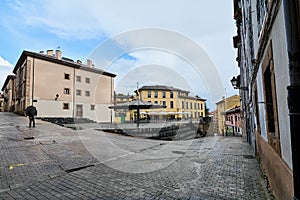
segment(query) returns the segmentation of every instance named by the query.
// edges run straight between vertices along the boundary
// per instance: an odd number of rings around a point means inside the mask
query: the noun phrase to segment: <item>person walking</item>
[[[35,126],[35,120],[34,116],[38,115],[37,114],[37,112],[36,107],[35,107],[32,105],[28,106],[25,110],[25,116],[28,116],[29,120],[29,126],[30,128],[32,124],[34,128]]]

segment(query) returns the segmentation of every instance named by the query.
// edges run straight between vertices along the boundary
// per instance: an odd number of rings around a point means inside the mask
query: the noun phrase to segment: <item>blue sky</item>
[[[207,66],[213,63],[222,81],[223,94],[218,94],[220,99],[225,95],[229,96],[237,93],[232,88],[229,81],[233,75],[238,75],[238,69],[235,61],[236,51],[232,46],[232,38],[236,33],[233,17],[233,8],[232,1],[207,0],[166,0],[162,1],[158,0],[147,1],[143,0],[83,0],[27,0],[26,2],[19,0],[0,0],[0,82],[1,88],[6,77],[12,70],[23,50],[36,51],[59,48],[63,52],[63,56],[84,61],[94,55],[103,56],[96,53],[104,42],[111,38],[115,38],[133,30],[148,28],[155,28],[165,30],[170,30],[190,39],[205,51],[211,62]],[[134,51],[123,51],[126,53],[105,67],[95,61],[96,66],[117,74],[116,85],[117,92],[130,93],[133,89],[134,82],[138,82],[142,85],[149,84],[166,84],[193,90],[192,94],[207,98],[212,106],[217,98],[210,99],[208,90],[211,90],[212,86],[207,86],[207,80],[200,75],[196,76],[193,67],[179,56],[170,51],[166,52],[159,49],[150,49],[142,48]],[[142,35],[131,35],[121,40],[115,39],[111,48],[104,52],[125,50],[129,46],[139,47]],[[156,80],[158,66],[162,68],[161,73],[168,73],[168,70],[173,69],[169,74],[180,74],[178,78],[166,75]],[[187,86],[176,80],[182,80],[186,80]],[[170,44],[177,43],[170,40]],[[166,35],[166,40],[171,39]]]

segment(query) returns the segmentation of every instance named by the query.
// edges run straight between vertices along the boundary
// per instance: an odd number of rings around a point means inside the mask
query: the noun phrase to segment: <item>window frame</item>
[[[85,95],[86,97],[90,97],[91,96],[90,91],[85,91]]]
[[[69,73],[64,73],[64,79],[66,80],[70,80],[70,78],[71,78]]]
[[[70,93],[70,88],[64,88],[63,93],[63,94],[68,95],[70,95],[71,91]]]
[[[69,110],[70,108],[69,107],[69,103],[63,103],[63,110]]]

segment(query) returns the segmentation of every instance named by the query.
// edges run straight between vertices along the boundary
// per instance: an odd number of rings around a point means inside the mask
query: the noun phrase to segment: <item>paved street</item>
[[[35,129],[28,128],[28,120],[24,117],[8,113],[0,113],[0,199],[252,199],[272,199],[265,182],[256,159],[253,157],[248,144],[239,137],[207,137],[193,140],[181,141],[162,141],[137,138],[102,132],[89,128],[81,130],[74,130],[37,120]]]

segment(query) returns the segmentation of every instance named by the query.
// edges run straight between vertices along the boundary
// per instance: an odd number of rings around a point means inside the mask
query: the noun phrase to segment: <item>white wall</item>
[[[37,109],[37,117],[72,117],[73,111],[73,104],[70,102],[57,101],[45,100],[38,99],[36,103],[35,101],[33,104]],[[64,110],[63,107],[63,103],[69,103],[69,108],[68,110]]]
[[[96,108],[96,121],[103,122],[111,122],[111,115],[112,117],[112,121],[114,121],[114,111],[108,108],[109,104],[97,104],[95,110]]]
[[[291,144],[290,130],[289,115],[287,100],[287,87],[289,84],[289,77],[287,48],[285,28],[283,12],[283,7],[282,4],[279,11],[272,30],[271,35],[273,47],[274,69],[275,74],[276,94],[277,98],[278,114],[278,119],[280,136],[281,150],[282,157],[291,169],[292,167]]]
[[[100,122],[111,122],[111,109],[107,108],[111,105],[109,104],[95,104],[95,110],[91,110],[91,104],[87,103],[83,104],[79,103],[77,103],[83,106],[83,118],[88,118],[95,121]],[[112,119],[114,120],[114,114]],[[113,114],[115,113],[113,112],[112,112]]]

